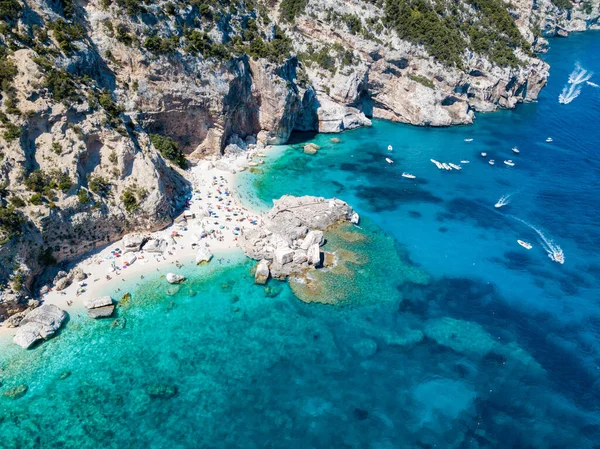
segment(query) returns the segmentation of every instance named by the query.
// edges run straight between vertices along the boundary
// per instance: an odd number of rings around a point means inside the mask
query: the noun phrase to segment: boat
[[[513,161],[512,163],[512,160],[505,160],[504,163],[505,164],[508,166],[514,167],[513,166],[515,165]]]
[[[553,139],[550,137],[549,136],[546,140],[546,142],[551,143],[549,142],[553,142]]]
[[[520,152],[517,147],[513,147],[512,149],[513,153],[517,154],[521,153]]]
[[[458,165],[451,163],[447,164],[452,168],[456,169],[457,170],[463,170],[461,169],[463,168]]]
[[[494,165],[495,163],[496,162],[492,159],[487,162],[491,165]]]
[[[521,240],[517,240],[517,243],[528,250],[532,249],[532,245],[529,243]]]
[[[443,163],[441,164],[444,169],[447,170],[452,170],[452,169],[447,163]]]
[[[388,151],[392,151],[393,149],[392,145],[388,145]]]
[[[482,152],[481,155],[482,157],[486,157],[487,155],[487,153],[486,152]]]
[[[463,140],[466,142],[470,142],[474,140],[471,138],[467,138]]]
[[[406,172],[403,172],[401,176],[409,179],[414,179],[417,177],[413,175]]]
[[[550,253],[547,255],[551,258],[550,259],[558,263],[563,264],[564,264],[564,254],[560,248],[556,249],[555,249]]]
[[[430,159],[431,162],[435,164],[438,169],[442,169],[443,168],[441,163],[433,159]]]
[[[467,164],[471,162],[468,160],[461,160],[460,162],[463,164]]]
[[[394,162],[393,160],[389,158],[385,158],[386,162],[390,164],[393,164]]]

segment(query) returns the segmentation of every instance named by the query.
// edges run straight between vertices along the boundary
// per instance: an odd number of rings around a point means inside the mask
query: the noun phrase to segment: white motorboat
[[[513,167],[515,165],[513,161],[511,160],[505,160],[504,163],[505,164],[508,166]]]
[[[495,163],[496,162],[492,159],[487,162],[491,165],[494,165]]]
[[[487,153],[485,152],[481,152],[481,156],[484,157],[488,156],[487,155]]]
[[[394,162],[393,160],[389,158],[385,158],[386,162],[389,164],[393,164]]]
[[[470,142],[474,140],[471,138],[467,138],[463,140],[466,142]]]
[[[409,179],[414,179],[417,177],[411,174],[406,172],[405,172],[403,172],[401,176]]]
[[[564,264],[564,254],[560,248],[556,249],[553,249],[553,251],[547,255],[551,258],[550,259],[558,263],[563,264]]]
[[[532,245],[529,243],[521,240],[517,240],[517,243],[528,250],[532,249]]]
[[[520,152],[517,147],[513,147],[512,149],[513,153],[517,154],[521,153]]]
[[[457,170],[463,170],[461,169],[463,168],[458,165],[451,163],[447,164],[452,168],[456,169]]]
[[[461,160],[460,162],[463,164],[467,164],[471,162],[468,160]]]
[[[550,137],[549,136],[546,140],[546,142],[551,143],[549,142],[553,142],[553,139]]]
[[[387,149],[389,150],[387,151],[392,151],[393,149],[392,145],[390,144]]]
[[[442,167],[446,170],[452,170],[452,168],[446,163],[442,163]]]
[[[435,164],[438,169],[442,169],[443,168],[441,163],[433,159],[430,159],[431,162]]]

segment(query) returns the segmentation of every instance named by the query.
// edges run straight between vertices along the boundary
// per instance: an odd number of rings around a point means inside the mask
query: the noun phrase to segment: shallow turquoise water
[[[0,353],[2,392],[18,384],[28,384],[27,395],[15,401],[0,395],[0,448],[185,448],[204,447],[339,448],[596,448],[600,442],[599,346],[600,314],[598,202],[600,165],[598,161],[600,90],[584,85],[580,96],[567,106],[556,101],[576,61],[600,73],[599,33],[588,33],[552,42],[550,83],[537,104],[523,105],[516,110],[480,116],[474,126],[443,129],[423,129],[376,121],[372,128],[341,134],[342,144],[330,144],[328,135],[314,138],[324,148],[314,157],[291,148],[267,163],[262,176],[248,174],[241,182],[253,186],[264,204],[284,193],[334,195],[347,200],[368,218],[363,224],[365,235],[376,235],[378,246],[367,246],[345,281],[352,296],[343,306],[305,304],[296,298],[286,283],[270,282],[268,288],[253,285],[249,261],[227,257],[202,268],[186,267],[187,282],[176,292],[157,276],[138,288],[131,283],[132,300],[118,309],[124,327],[75,315],[58,337],[27,353],[13,349]],[[533,225],[565,250],[566,262],[560,266],[547,257],[537,233],[514,217]],[[429,158],[447,162],[472,161],[459,173],[437,171]],[[513,192],[512,202],[498,211],[493,206],[499,196]],[[494,156],[499,165],[492,167],[480,160],[480,150]],[[518,237],[534,243],[529,253],[515,243]],[[417,175],[416,182],[399,177],[404,170]],[[507,169],[500,161],[511,157],[517,166]],[[509,151],[515,144],[522,151],[517,157]],[[383,161],[388,155],[396,161],[392,167]]]

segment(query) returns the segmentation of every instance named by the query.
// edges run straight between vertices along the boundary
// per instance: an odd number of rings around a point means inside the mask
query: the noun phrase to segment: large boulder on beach
[[[162,253],[167,250],[168,244],[165,239],[159,238],[155,238],[147,241],[142,247],[144,251],[152,253]]]
[[[13,341],[24,349],[31,347],[38,340],[50,338],[61,326],[67,316],[66,312],[53,304],[46,304],[29,312],[22,320]]]
[[[204,262],[208,262],[212,259],[213,255],[209,249],[205,247],[200,247],[196,255],[196,264],[199,264]]]
[[[114,311],[115,307],[112,300],[111,296],[103,296],[98,298],[91,298],[84,300],[84,304],[88,311],[88,316],[95,319],[98,318],[110,317]]]
[[[140,234],[128,234],[123,237],[122,241],[123,251],[124,253],[131,252],[135,252],[139,251],[147,239],[144,235]]]
[[[263,285],[267,282],[270,273],[269,268],[269,262],[263,258],[258,264],[256,268],[255,275],[255,283],[258,284]]]
[[[179,274],[171,273],[167,273],[166,278],[167,282],[171,284],[177,284],[183,282],[185,279],[185,277]]]

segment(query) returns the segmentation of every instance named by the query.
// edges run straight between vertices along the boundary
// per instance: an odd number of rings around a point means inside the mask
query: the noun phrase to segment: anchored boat
[[[517,240],[517,243],[528,250],[532,249],[532,245],[529,243],[521,240]]]

